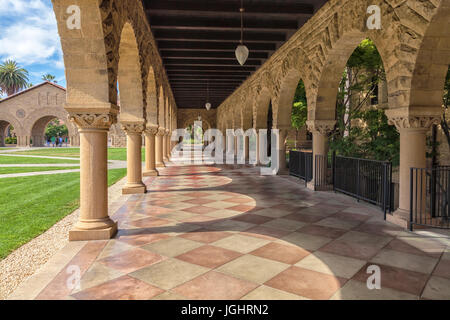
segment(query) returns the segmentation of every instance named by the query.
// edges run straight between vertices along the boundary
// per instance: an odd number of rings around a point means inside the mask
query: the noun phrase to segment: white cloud
[[[0,57],[2,60],[7,59],[13,59],[26,66],[37,63],[42,64],[52,63],[54,67],[63,68],[62,57],[56,21],[50,0],[0,0],[0,25],[1,29],[0,38]]]

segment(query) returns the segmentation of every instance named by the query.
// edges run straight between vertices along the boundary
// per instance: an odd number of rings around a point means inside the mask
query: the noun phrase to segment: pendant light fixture
[[[205,105],[205,106],[208,112],[210,110],[212,106],[210,102],[209,101],[209,80],[207,80],[207,101]]]
[[[235,53],[237,59],[241,66],[243,66],[247,60],[249,55],[249,50],[243,43],[243,28],[244,30],[243,23],[243,15],[245,10],[243,6],[243,0],[241,0],[241,6],[240,10],[241,16],[241,38],[240,43],[237,47]]]

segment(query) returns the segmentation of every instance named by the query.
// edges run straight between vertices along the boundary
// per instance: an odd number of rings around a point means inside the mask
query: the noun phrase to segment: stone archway
[[[58,108],[43,108],[37,110],[31,114],[27,117],[24,123],[24,127],[25,135],[30,139],[27,143],[28,146],[31,143],[33,147],[43,147],[45,144],[45,130],[50,121],[57,119],[61,120],[67,127],[68,131],[68,137],[71,145],[76,146],[79,144],[78,131],[76,127],[68,121],[68,114],[65,110]]]
[[[18,140],[17,142],[18,146],[21,142],[20,139],[22,138],[23,132],[23,128],[19,121],[13,116],[8,113],[4,112],[0,112],[0,147],[4,147],[5,145],[6,131],[11,125],[14,129],[14,131]]]

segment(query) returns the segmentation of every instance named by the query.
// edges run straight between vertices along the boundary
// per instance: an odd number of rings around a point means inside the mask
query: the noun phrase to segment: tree
[[[63,124],[61,125],[59,120],[55,119],[50,122],[47,126],[45,131],[45,135],[47,139],[52,137],[56,137],[61,136],[59,137],[67,136],[68,134],[68,130],[67,126]]]
[[[47,81],[55,83],[57,83],[56,79],[55,81],[56,77],[53,75],[48,73],[44,75],[43,74],[42,79],[43,81]]]
[[[296,148],[297,146],[298,134],[299,130],[305,126],[307,119],[307,106],[306,91],[304,83],[302,80],[300,80],[295,93],[294,101],[292,109],[292,113],[291,120],[292,127],[296,129]]]
[[[23,68],[19,67],[15,61],[11,60],[7,60],[2,64],[0,64],[0,87],[4,93],[5,93],[9,96],[18,92],[23,89],[27,88],[28,76],[28,71]]]
[[[372,40],[366,39],[357,47],[349,59],[340,84],[336,105],[336,112],[337,126],[331,136],[330,146],[332,151],[345,156],[361,157],[379,160],[389,160],[397,164],[399,159],[399,135],[394,126],[390,126],[383,110],[368,108],[372,99],[377,98],[378,85],[386,79],[381,57]],[[355,119],[362,119],[363,125],[352,126]]]

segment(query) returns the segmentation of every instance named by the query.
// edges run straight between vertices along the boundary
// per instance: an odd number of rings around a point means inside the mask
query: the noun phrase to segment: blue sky
[[[29,74],[29,81],[35,85],[42,82],[41,78],[43,74],[49,73],[55,75],[59,85],[66,86],[61,46],[55,17],[50,0],[0,0],[0,62],[8,59],[12,59],[18,62],[18,64],[28,70]]]

